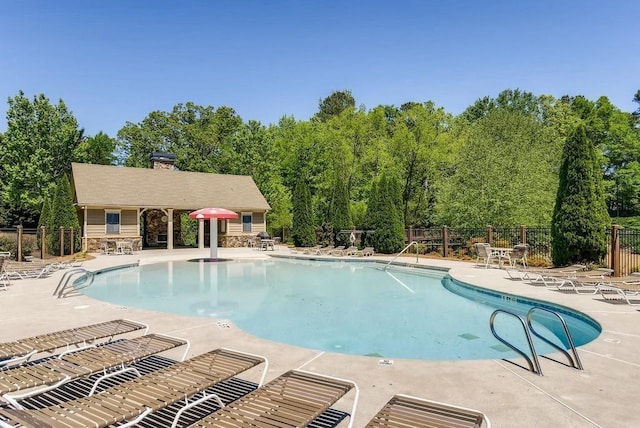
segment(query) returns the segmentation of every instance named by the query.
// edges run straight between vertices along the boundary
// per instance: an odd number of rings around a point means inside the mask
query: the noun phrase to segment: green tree
[[[33,97],[31,102],[21,90],[15,97],[8,100],[7,121],[7,129],[0,141],[0,176],[2,212],[2,218],[0,222],[6,225],[23,224],[28,227],[35,227],[39,213],[45,198],[53,193],[54,183],[65,174],[70,172],[75,150],[82,139],[82,130],[78,128],[78,123],[61,99],[57,105],[52,105],[46,97],[42,94]]]
[[[115,163],[116,159],[115,153],[117,143],[116,139],[110,138],[107,134],[100,132],[92,137],[88,137],[82,140],[75,150],[75,159],[77,162],[93,164],[111,165]]]
[[[292,226],[291,205],[291,191],[284,185],[281,171],[282,167],[276,147],[276,138],[272,128],[268,129],[256,121],[251,120],[240,126],[234,138],[223,145],[219,158],[219,163],[222,168],[220,172],[230,174],[248,175],[252,177],[272,208],[267,215],[267,224],[272,236],[275,232],[282,233],[283,229],[288,229]]]
[[[401,251],[404,246],[404,220],[401,205],[402,196],[400,186],[395,178],[383,173],[377,188],[372,196],[373,207],[376,211],[372,213],[370,219],[375,230],[373,238],[374,247],[377,252],[388,254],[395,253]]]
[[[333,227],[336,238],[336,242],[342,245],[349,245],[349,235],[336,235],[341,230],[347,230],[353,227],[350,212],[350,202],[347,188],[343,180],[337,177],[335,182],[333,198],[330,205],[330,212],[329,214],[330,222]]]
[[[558,179],[559,160],[563,141],[550,127],[546,127],[537,117],[517,111],[497,108],[473,124],[463,123],[458,136],[462,145],[454,162],[448,166],[452,171],[451,176],[438,182],[435,210],[438,223],[463,227],[483,227],[489,224],[498,225],[548,225],[551,220]],[[445,170],[444,164],[440,169]]]
[[[185,171],[208,172],[214,173],[228,170],[231,166],[221,164],[220,155],[224,146],[230,144],[242,123],[242,119],[231,108],[223,106],[215,110],[213,106],[204,107],[188,102],[184,104],[177,104],[171,112],[153,111],[140,124],[128,123],[118,132],[118,150],[121,155],[119,162],[127,166],[142,167],[149,167],[149,154],[156,151],[173,153],[176,157],[176,167]]]
[[[605,203],[600,169],[593,144],[587,137],[585,125],[579,125],[573,134],[568,138],[564,148],[559,178],[559,183],[552,224],[552,233],[553,261],[555,265],[561,266],[573,263],[598,263],[606,253],[606,228],[610,222]]]
[[[295,247],[310,247],[315,245],[315,231],[313,222],[313,218],[311,196],[308,186],[305,180],[300,178],[294,189],[293,196],[293,221],[292,236]]]
[[[38,244],[39,248],[42,248],[42,235],[41,233],[43,225],[45,229],[45,237],[51,233],[51,225],[52,205],[51,198],[46,197],[43,202],[39,218],[38,225]]]
[[[51,233],[52,238],[50,251],[55,254],[60,254],[59,229],[60,227],[67,229],[73,227],[74,231],[74,252],[80,249],[79,221],[75,206],[74,206],[71,187],[66,175],[58,180],[52,204],[50,217]],[[65,239],[64,246],[64,254],[71,254],[71,243],[69,239]]]
[[[334,91],[327,97],[319,101],[319,110],[313,118],[324,123],[332,117],[340,115],[346,109],[355,107],[355,100],[350,90],[345,90],[343,91]]]

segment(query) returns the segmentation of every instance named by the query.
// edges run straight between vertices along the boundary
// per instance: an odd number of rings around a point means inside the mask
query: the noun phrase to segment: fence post
[[[611,249],[610,268],[614,270],[613,277],[620,277],[622,274],[621,269],[620,248],[620,244],[619,235],[620,225],[614,224],[611,229]]]
[[[64,256],[64,227],[61,226],[59,229],[60,237],[60,256]]]
[[[45,259],[46,251],[46,226],[42,225],[44,226],[41,226],[41,246],[40,253],[41,251],[40,257],[43,261]]]
[[[448,249],[449,247],[449,237],[448,228],[445,224],[442,229],[442,233],[443,251],[443,257],[448,257],[449,253]]]
[[[72,255],[73,257],[74,251],[74,243],[75,245],[74,238],[74,231],[73,227],[70,227],[70,255]]]
[[[493,237],[493,229],[491,225],[488,225],[487,228],[487,244],[488,242],[491,246],[492,245]]]
[[[526,228],[526,226],[525,225],[521,225],[520,228],[520,243],[525,244],[527,243]]]
[[[23,261],[22,260],[22,250],[23,230],[23,226],[18,224],[17,229],[17,252],[16,256],[17,256],[16,260],[19,262]]]

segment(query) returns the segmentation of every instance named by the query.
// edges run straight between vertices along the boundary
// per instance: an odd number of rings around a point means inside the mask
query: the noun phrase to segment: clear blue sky
[[[244,120],[254,119],[268,125],[286,114],[305,121],[317,111],[319,101],[335,90],[351,90],[358,104],[370,109],[380,104],[432,101],[455,115],[483,96],[496,97],[502,89],[519,89],[539,95],[583,95],[593,100],[604,94],[621,110],[631,112],[638,107],[631,99],[640,87],[638,35],[639,0],[442,1],[334,0],[175,1],[145,0],[65,1],[0,0],[0,131],[6,130],[6,100],[23,90],[29,98],[43,92],[54,104],[62,98],[89,136],[102,130],[112,136],[128,121],[138,123],[154,110],[170,111],[175,104],[190,101],[203,106],[232,106]]]

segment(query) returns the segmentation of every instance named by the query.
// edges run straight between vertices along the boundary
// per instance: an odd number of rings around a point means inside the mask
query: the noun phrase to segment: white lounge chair
[[[366,247],[361,250],[356,251],[353,255],[356,256],[372,256],[376,253],[375,252],[373,247]]]
[[[604,300],[618,302],[626,302],[627,304],[635,306],[640,304],[640,276],[637,274],[632,274],[625,277],[608,278],[595,284],[596,292],[600,294]]]

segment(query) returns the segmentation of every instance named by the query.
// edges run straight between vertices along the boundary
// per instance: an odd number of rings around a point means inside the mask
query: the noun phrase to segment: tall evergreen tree
[[[350,206],[348,190],[343,180],[337,178],[334,184],[334,191],[332,201],[328,218],[334,229],[334,234],[341,230],[351,229],[352,223],[350,212]],[[336,235],[336,241],[341,245],[348,245],[350,244],[348,235]]]
[[[389,254],[401,251],[404,245],[404,220],[402,212],[402,197],[399,183],[393,178],[383,174],[378,184],[376,194],[372,195],[375,199],[373,199],[375,212],[372,212],[371,220],[375,229],[375,233],[373,238],[374,246],[377,252]]]
[[[50,216],[51,229],[52,243],[51,251],[55,254],[60,254],[60,245],[58,233],[61,226],[66,229],[73,227],[74,231],[74,251],[79,250],[80,236],[80,231],[77,213],[73,201],[71,187],[68,179],[65,174],[57,183]],[[64,243],[64,254],[71,254],[71,243],[67,237]]]
[[[580,124],[565,144],[559,178],[559,186],[552,221],[552,233],[553,261],[555,265],[561,266],[573,263],[588,263],[599,262],[607,252],[605,232],[610,220],[605,203],[601,172],[593,143],[587,138],[585,125]]]
[[[302,247],[309,247],[315,245],[315,231],[313,221],[312,203],[311,194],[305,179],[299,178],[294,189],[292,200],[293,206],[293,218],[292,237],[295,246]]]
[[[42,244],[41,238],[42,239],[41,231],[43,226],[45,227],[45,238],[50,232],[51,217],[52,209],[52,205],[51,198],[45,197],[41,210],[38,223],[38,245],[40,249]]]

